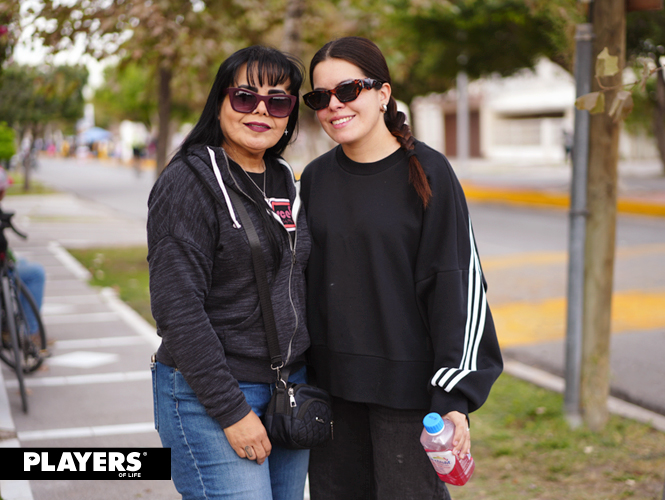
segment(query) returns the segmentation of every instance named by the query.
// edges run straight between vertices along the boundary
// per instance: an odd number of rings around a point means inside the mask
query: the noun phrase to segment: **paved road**
[[[505,357],[538,367],[563,377],[567,271],[567,213],[560,210],[523,209],[498,205],[473,205],[470,207],[482,262],[489,286],[488,296]],[[613,395],[665,415],[665,333],[665,218],[620,216],[617,229],[617,251],[615,265],[611,351],[611,390]]]
[[[117,215],[145,221],[147,217],[147,198],[155,179],[154,171],[143,171],[138,177],[134,170],[113,160],[92,161],[84,159],[54,159],[40,159],[41,168],[35,172],[34,177],[49,185],[65,192],[73,193],[85,200],[90,200],[113,209]]]

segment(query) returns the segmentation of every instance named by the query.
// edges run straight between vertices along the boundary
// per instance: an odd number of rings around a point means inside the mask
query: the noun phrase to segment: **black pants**
[[[424,410],[397,410],[375,405],[349,402],[338,398],[333,398],[334,426],[334,439],[325,446],[311,450],[309,472],[311,500],[450,500],[446,485],[438,477],[420,443],[419,439],[423,428],[422,419],[428,412]]]

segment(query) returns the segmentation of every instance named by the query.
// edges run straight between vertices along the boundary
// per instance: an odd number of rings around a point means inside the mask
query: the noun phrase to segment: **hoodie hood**
[[[212,188],[212,192],[220,194],[228,209],[233,225],[237,229],[242,228],[237,214],[228,194],[228,189],[233,189],[254,203],[251,197],[246,193],[230,168],[228,156],[222,147],[198,146],[189,151],[189,156],[191,160],[197,159],[201,161],[190,161],[199,174],[199,178],[208,184],[208,189]],[[276,157],[276,163],[285,170],[286,176],[293,182],[287,182],[287,189],[292,206],[293,220],[297,220],[298,215],[301,205],[300,194],[300,182],[296,180],[291,166],[281,157]],[[282,219],[272,211],[270,205],[266,202],[266,210],[282,225]]]

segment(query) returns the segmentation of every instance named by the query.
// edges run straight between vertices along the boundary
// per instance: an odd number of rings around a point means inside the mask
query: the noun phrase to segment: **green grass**
[[[90,284],[94,286],[105,287],[111,287],[117,291],[121,299],[138,312],[141,316],[154,325],[154,320],[151,314],[150,306],[149,283],[147,256],[147,250],[146,246],[136,247],[76,250],[69,249],[70,253],[88,269],[92,276]]]
[[[12,171],[9,174],[13,182],[7,189],[6,193],[8,196],[15,195],[19,195],[50,194],[57,192],[31,177],[29,190],[24,190],[24,178],[22,174]]]
[[[647,425],[613,416],[602,433],[593,433],[583,428],[571,431],[564,417],[562,396],[504,374],[496,383],[488,400],[482,408],[471,415],[472,453],[476,462],[476,470],[471,480],[463,487],[449,486],[454,500],[488,499],[495,500],[596,500],[637,499],[662,500],[665,477],[665,434]],[[145,247],[135,248],[70,251],[93,275],[92,285],[110,286],[118,290],[121,298],[152,323],[149,306],[147,252]]]
[[[571,431],[562,412],[562,396],[503,374],[496,383],[486,404],[471,416],[472,453],[476,462],[476,471],[470,482],[463,487],[450,487],[454,500],[479,499],[600,500],[630,498],[661,500],[665,476],[665,434],[643,424],[613,416],[603,432],[593,433],[583,428]]]

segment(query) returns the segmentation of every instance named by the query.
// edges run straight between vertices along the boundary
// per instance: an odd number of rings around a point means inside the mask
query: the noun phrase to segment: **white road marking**
[[[84,437],[93,437],[117,435],[122,435],[155,432],[154,422],[145,422],[141,423],[99,426],[68,428],[45,430],[21,431],[16,434],[20,442],[57,439],[66,439]]]
[[[51,350],[70,349],[84,349],[106,347],[110,347],[125,346],[145,344],[147,339],[137,336],[120,336],[118,337],[109,337],[85,339],[79,339],[61,340],[55,341]]]
[[[127,382],[151,380],[151,371],[147,369],[141,371],[105,373],[65,376],[59,376],[35,378],[26,378],[25,383],[27,387],[49,387],[96,384],[105,383],[122,383]],[[5,381],[6,388],[18,388],[18,382],[15,378]]]

